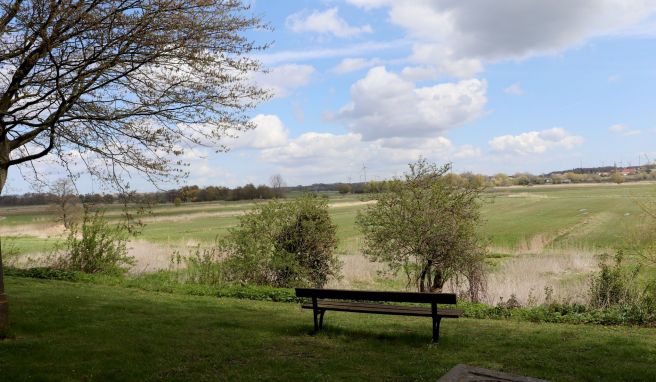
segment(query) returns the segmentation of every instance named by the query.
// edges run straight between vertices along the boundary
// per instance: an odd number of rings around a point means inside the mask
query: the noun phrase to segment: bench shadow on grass
[[[394,325],[390,325],[390,329],[385,331],[381,331],[381,327],[379,326],[366,329],[335,325],[325,325],[319,332],[314,333],[311,326],[306,326],[302,327],[302,334],[314,337],[332,339],[352,341],[362,340],[369,341],[384,341],[388,344],[393,343],[417,346],[424,346],[432,343],[432,338],[430,333],[426,334],[412,331],[412,332],[402,329]]]

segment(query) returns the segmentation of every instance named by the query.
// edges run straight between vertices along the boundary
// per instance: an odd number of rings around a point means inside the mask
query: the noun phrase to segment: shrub
[[[85,206],[82,221],[78,224],[72,224],[67,237],[63,243],[58,245],[56,251],[56,267],[61,269],[91,273],[121,274],[126,272],[126,267],[134,264],[134,258],[127,255],[127,244],[131,230],[127,224],[110,224],[105,217],[103,209],[92,211]]]
[[[622,250],[618,250],[614,258],[614,263],[610,266],[605,259],[600,262],[600,271],[592,277],[590,284],[590,306],[597,308],[607,308],[619,305],[633,305],[638,303],[640,298],[637,285],[637,277],[640,269],[638,266],[632,267],[623,266],[623,259],[624,255]]]
[[[223,254],[221,245],[203,248],[199,245],[190,251],[189,256],[182,256],[179,252],[175,252],[171,258],[172,268],[176,268],[175,273],[177,283],[178,282],[190,284],[198,284],[218,286],[223,284],[225,280],[224,273]],[[183,265],[183,270],[176,269]]]
[[[89,276],[81,272],[64,270],[60,269],[44,267],[22,268],[7,267],[5,270],[5,275],[10,276],[43,279],[67,281],[72,281],[76,282],[81,281],[88,281]]]
[[[227,278],[231,281],[283,287],[310,285],[317,287],[323,287],[330,277],[338,276],[340,264],[334,252],[337,244],[336,227],[332,222],[328,210],[327,203],[324,199],[309,194],[285,203],[277,200],[256,206],[252,211],[240,218],[239,226],[231,230],[227,239],[221,246],[229,256],[225,262]]]

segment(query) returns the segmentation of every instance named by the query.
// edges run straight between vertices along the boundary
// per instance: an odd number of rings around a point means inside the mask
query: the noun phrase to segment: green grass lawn
[[[524,322],[464,319],[443,321],[441,343],[430,345],[430,319],[333,313],[326,314],[326,331],[316,336],[310,335],[312,315],[295,304],[161,294],[117,287],[8,277],[7,282],[15,339],[0,342],[0,376],[3,381],[39,380],[193,381],[240,380],[435,380],[456,364],[463,363],[558,381],[603,380],[615,381],[624,380],[643,381],[656,380],[656,328],[602,327],[589,325],[535,324]]]

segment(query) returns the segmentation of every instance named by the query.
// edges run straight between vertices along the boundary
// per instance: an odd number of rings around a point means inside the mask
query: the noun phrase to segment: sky
[[[185,184],[235,186],[248,183],[267,184],[272,174],[280,174],[288,185],[379,180],[401,175],[420,156],[437,163],[452,163],[455,172],[471,171],[485,174],[527,172],[540,173],[583,166],[636,165],[656,158],[656,0],[496,0],[305,0],[293,1],[251,0],[251,11],[273,27],[273,31],[251,31],[247,36],[260,43],[270,42],[272,47],[256,56],[269,72],[254,75],[251,79],[274,95],[249,113],[257,128],[227,142],[230,152],[215,153],[211,148],[199,148],[188,156],[190,174]],[[8,181],[8,193],[26,192],[32,188],[15,170]],[[132,186],[143,191],[156,189],[135,175]],[[80,192],[94,191],[94,183],[82,178]]]

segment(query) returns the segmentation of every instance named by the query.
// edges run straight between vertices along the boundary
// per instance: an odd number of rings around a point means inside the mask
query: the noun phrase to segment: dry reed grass
[[[539,304],[544,303],[546,298],[545,289],[549,288],[552,292],[553,300],[560,301],[584,302],[587,291],[588,275],[598,269],[598,261],[595,254],[569,250],[549,250],[538,254],[526,254],[514,256],[501,261],[495,270],[488,275],[487,303],[495,304],[503,300],[508,300],[513,294],[521,304]]]

